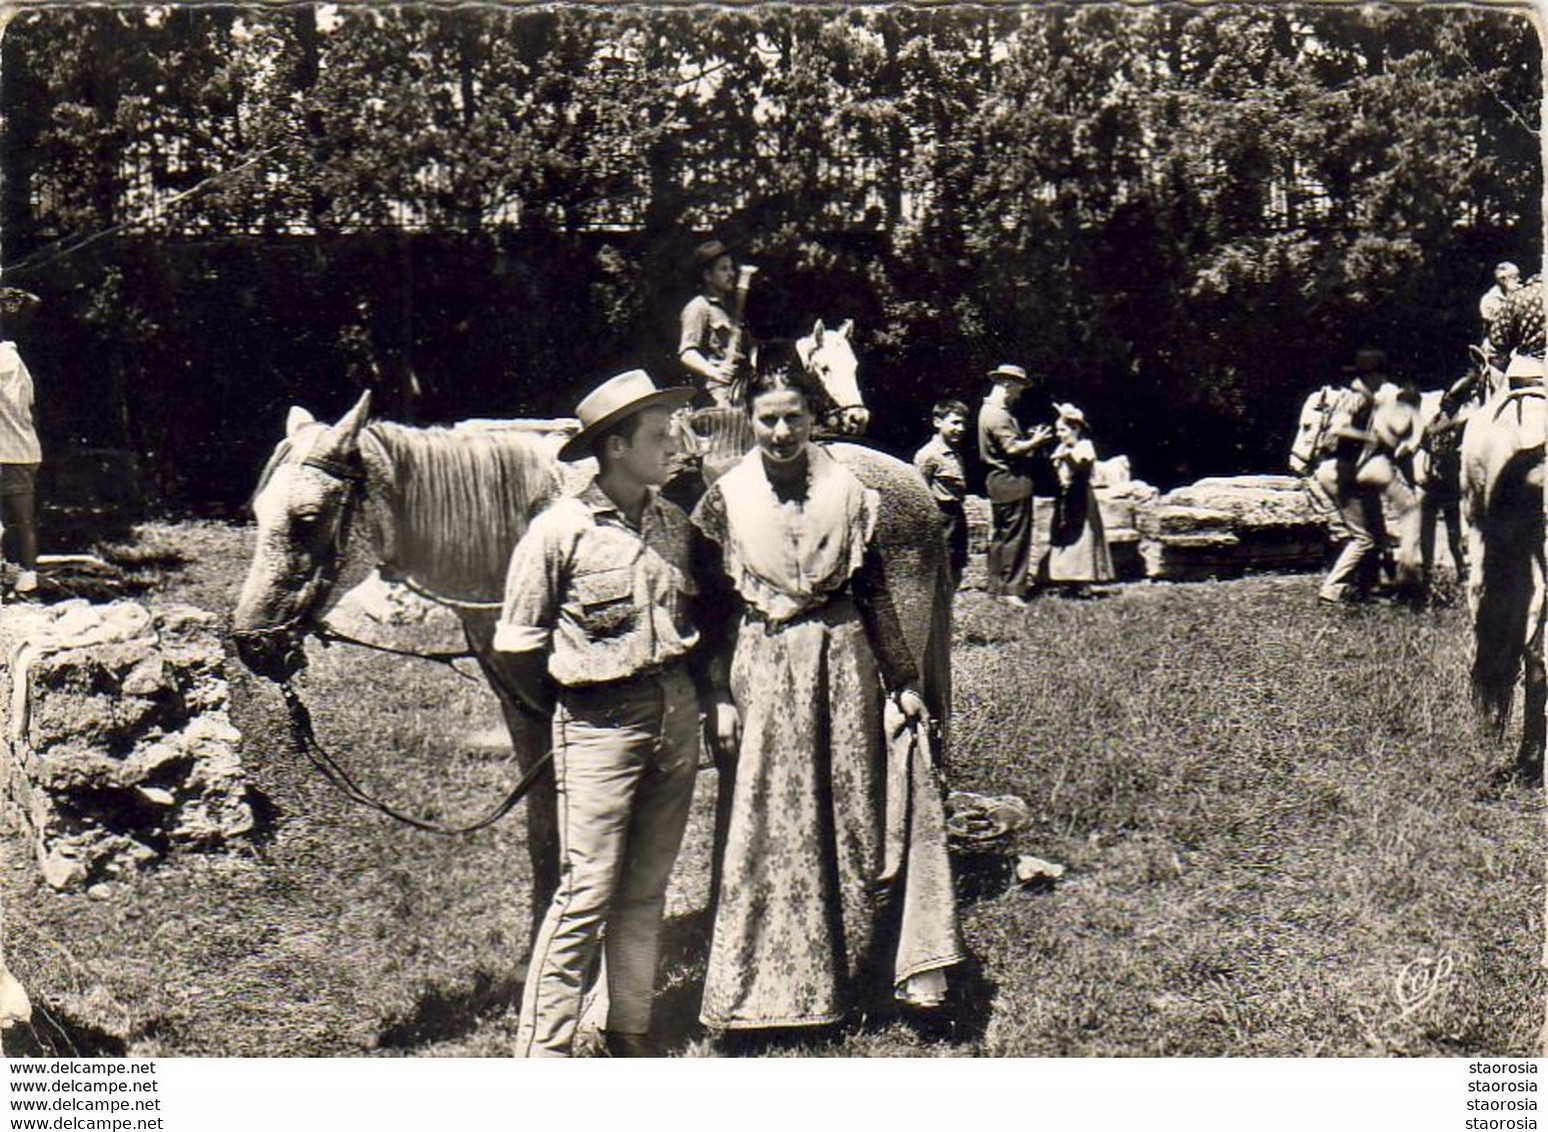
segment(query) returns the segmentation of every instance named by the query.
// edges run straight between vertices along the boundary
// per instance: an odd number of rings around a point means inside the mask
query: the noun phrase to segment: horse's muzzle
[[[870,411],[862,406],[849,406],[840,411],[839,418],[839,430],[842,435],[851,436],[863,436],[867,432],[870,421]]]
[[[291,629],[259,629],[255,630],[233,630],[231,634],[239,658],[246,667],[256,675],[278,682],[285,682],[306,666],[306,658],[301,635]]]

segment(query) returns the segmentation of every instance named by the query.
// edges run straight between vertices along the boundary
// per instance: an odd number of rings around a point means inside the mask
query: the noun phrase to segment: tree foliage
[[[856,317],[881,440],[901,449],[915,442],[934,397],[976,394],[983,369],[1001,359],[1024,361],[1087,407],[1106,450],[1127,450],[1150,479],[1277,466],[1295,404],[1363,343],[1381,344],[1423,385],[1451,377],[1477,332],[1475,302],[1497,258],[1536,263],[1539,226],[1539,43],[1523,15],[1450,9],[1096,4],[1030,7],[211,7],[46,9],[17,15],[4,40],[6,270],[51,300],[44,322],[81,331],[46,355],[59,371],[114,374],[108,413],[75,412],[70,433],[148,447],[135,389],[191,370],[210,376],[156,396],[205,423],[216,410],[252,411],[292,392],[331,410],[362,384],[377,384],[397,414],[557,413],[608,364],[668,362],[686,249],[712,231],[764,267],[752,303],[760,330],[793,334],[817,317]],[[123,224],[134,239],[81,242]],[[245,439],[210,458],[249,458]]]

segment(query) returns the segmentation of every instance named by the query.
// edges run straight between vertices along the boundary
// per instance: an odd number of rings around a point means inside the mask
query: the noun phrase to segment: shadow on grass
[[[5,1030],[2,1042],[5,1057],[61,1057],[74,1058],[127,1056],[128,1044],[123,1038],[77,1020],[60,1008],[45,1001],[34,1000],[31,1022],[17,1024]]]
[[[834,1046],[833,1052],[858,1033],[878,1034],[901,1021],[923,1043],[975,1044],[983,1040],[997,988],[975,958],[950,971],[948,999],[942,1009],[912,1010],[889,1000],[868,1011],[857,1022],[826,1027],[802,1027],[783,1030],[733,1031],[716,1035],[713,1043],[717,1053],[732,1057],[793,1056],[819,1052],[819,1047]],[[668,920],[663,931],[662,954],[665,984],[655,999],[653,1028],[664,1052],[672,1057],[703,1043],[709,1033],[698,1019],[712,924],[709,910],[701,909]],[[904,1046],[891,1051],[902,1056],[917,1051]]]
[[[712,922],[708,908],[669,918],[664,924],[661,945],[662,969],[665,973],[664,982],[653,1009],[653,1028],[662,1049],[670,1055],[679,1053],[704,1036],[705,1031],[698,1019],[711,933]]]
[[[523,985],[514,971],[495,976],[486,971],[477,971],[471,986],[453,990],[433,990],[421,997],[409,1016],[390,1020],[377,1037],[376,1046],[381,1049],[406,1050],[466,1036],[475,1029],[480,1022],[518,1009]]]

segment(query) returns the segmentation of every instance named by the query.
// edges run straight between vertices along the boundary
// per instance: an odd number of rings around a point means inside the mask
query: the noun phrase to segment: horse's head
[[[833,406],[828,415],[831,425],[842,435],[858,436],[864,434],[869,424],[870,414],[864,403],[858,384],[858,362],[851,343],[853,320],[847,320],[835,330],[830,330],[818,319],[811,334],[795,341],[796,351],[808,373],[818,381],[826,392]]]
[[[1317,460],[1317,455],[1330,424],[1332,408],[1336,400],[1336,391],[1325,386],[1311,393],[1303,404],[1298,421],[1297,431],[1290,450],[1289,463],[1292,470],[1298,474],[1308,474]]]
[[[363,477],[358,438],[371,408],[369,391],[333,426],[316,421],[304,408],[291,408],[285,436],[267,462],[252,503],[258,529],[254,555],[235,610],[232,633],[241,660],[253,672],[277,680],[289,679],[305,662],[300,640],[320,614],[343,565],[344,548]]]

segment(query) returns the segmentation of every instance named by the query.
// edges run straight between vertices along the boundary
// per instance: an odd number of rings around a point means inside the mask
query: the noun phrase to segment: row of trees
[[[1365,343],[1381,344],[1423,384],[1451,376],[1478,330],[1475,303],[1497,258],[1536,261],[1540,225],[1539,42],[1524,15],[1451,9],[1260,6],[454,7],[51,8],[17,16],[5,35],[3,226],[7,277],[49,299],[32,347],[42,376],[91,394],[49,411],[57,435],[149,451],[168,496],[238,498],[289,397],[331,412],[372,383],[398,416],[556,414],[608,367],[638,360],[669,366],[687,249],[713,231],[763,266],[752,303],[761,330],[792,334],[816,317],[855,317],[880,439],[900,449],[915,443],[935,396],[976,394],[982,370],[1000,359],[1023,361],[1087,408],[1107,451],[1128,450],[1144,476],[1165,483],[1203,472],[1277,467],[1298,400]]]

